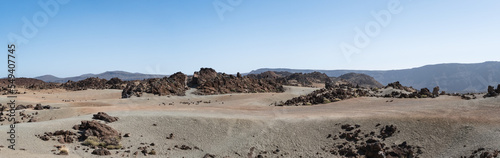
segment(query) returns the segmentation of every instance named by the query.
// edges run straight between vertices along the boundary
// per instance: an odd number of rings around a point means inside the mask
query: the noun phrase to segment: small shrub
[[[104,143],[101,142],[98,138],[94,136],[91,136],[84,140],[83,144],[82,142],[82,145],[89,146],[93,146],[97,147],[98,146],[102,146]]]
[[[331,101],[329,99],[325,98],[323,100],[323,104],[331,103]]]
[[[69,153],[68,149],[65,147],[63,147],[58,150],[61,151],[57,154],[60,155],[68,155]]]
[[[115,149],[119,149],[123,147],[120,145],[106,145],[106,148],[110,150]]]

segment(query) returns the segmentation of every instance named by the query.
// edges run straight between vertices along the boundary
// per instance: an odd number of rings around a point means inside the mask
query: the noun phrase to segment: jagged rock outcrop
[[[433,96],[429,89],[427,88],[422,88],[419,92],[418,94],[422,97],[424,98],[428,97],[432,97]]]
[[[217,73],[214,69],[208,68],[201,68],[200,71],[194,73],[191,82],[187,85],[199,89],[194,93],[202,95],[220,94],[235,93],[246,93],[269,92],[283,92],[284,90],[282,83],[278,81],[274,78],[262,78],[262,79],[245,76],[239,77],[233,75],[229,75],[224,73]]]
[[[309,87],[314,86],[314,83],[324,84],[326,82],[330,81],[330,79],[326,74],[318,72],[304,73],[299,73],[281,72],[267,71],[260,74],[254,74],[246,75],[250,78],[263,79],[275,79],[277,83],[280,83],[284,85],[297,86]]]
[[[82,80],[77,82],[69,81],[61,85],[67,90],[71,90],[75,91],[79,90],[96,89],[105,89],[106,87],[106,82],[108,82],[104,79],[94,78],[88,78],[84,80]]]
[[[382,93],[384,95],[375,95],[378,96],[392,98],[434,98],[439,96],[439,86],[433,88],[432,94],[428,88],[421,88],[420,91],[416,90],[411,87],[407,87],[402,85],[398,82],[392,82],[394,83],[389,83],[386,87],[378,91],[378,93]]]
[[[113,89],[124,89],[127,83],[126,81],[122,81],[121,79],[114,77],[116,78],[112,78],[106,82],[106,88]]]
[[[144,93],[150,93],[161,96],[170,95],[174,95],[181,96],[185,95],[185,91],[188,89],[187,84],[187,76],[180,72],[178,72],[168,77],[148,79],[141,81],[136,81],[128,83],[126,87],[122,90],[122,98],[128,98],[134,96],[140,97]]]
[[[434,97],[438,97],[439,95],[439,86],[437,86],[433,88],[433,90],[432,94]]]
[[[497,89],[496,89],[492,86],[488,86],[487,90],[487,94],[486,94],[483,96],[484,98],[489,97],[495,97],[499,95],[500,93],[500,83],[497,87]]]
[[[391,88],[397,89],[404,90],[408,92],[416,92],[416,90],[414,88],[410,87],[403,86],[399,81],[395,81],[397,82],[389,83],[385,88],[393,87]]]

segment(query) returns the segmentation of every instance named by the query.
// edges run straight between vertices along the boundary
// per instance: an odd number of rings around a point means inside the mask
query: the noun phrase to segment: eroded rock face
[[[105,121],[111,123],[109,122],[114,122],[118,120],[118,117],[114,117],[110,116],[106,113],[104,112],[98,112],[98,113],[93,115],[93,119],[96,119]]]
[[[195,72],[189,86],[197,88],[199,90],[195,93],[202,95],[220,94],[235,93],[246,93],[269,92],[285,92],[281,82],[274,78],[265,78],[261,79],[244,76],[238,77],[233,75],[229,75],[224,73],[217,73],[214,69],[208,68],[202,68],[199,72]]]
[[[150,93],[161,96],[170,95],[174,95],[181,96],[185,95],[185,91],[188,89],[187,84],[187,76],[180,72],[178,72],[168,77],[148,79],[141,81],[136,81],[128,83],[122,92],[122,98],[128,98],[134,96],[140,97],[144,93]]]

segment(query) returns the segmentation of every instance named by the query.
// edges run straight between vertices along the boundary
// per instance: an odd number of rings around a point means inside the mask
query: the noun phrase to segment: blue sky
[[[62,77],[116,70],[145,73],[170,74],[179,71],[190,74],[202,67],[211,67],[218,71],[227,73],[246,72],[260,68],[337,69],[387,70],[409,68],[438,63],[475,63],[487,61],[500,61],[500,1],[491,0],[477,1],[461,1],[401,0],[398,6],[400,13],[390,13],[391,18],[386,26],[382,26],[372,14],[390,10],[388,5],[394,5],[398,1],[384,0],[371,1],[365,0],[276,0],[272,1],[256,0],[242,0],[238,5],[226,0],[200,0],[196,1],[174,0],[165,1],[155,0],[142,1],[120,0],[72,0],[64,4],[54,0],[29,0],[23,1],[5,0],[0,7],[0,43],[9,44],[12,34],[22,37],[29,42],[13,41],[18,44],[17,55],[17,76],[34,77],[47,74],[51,74]],[[380,28],[371,27],[370,31],[379,31],[373,36],[367,36],[370,42],[361,48],[354,44],[357,27],[366,34],[365,26],[376,23]],[[29,37],[22,34],[26,24],[23,18],[34,25],[33,17],[38,17],[37,31]],[[52,17],[38,2],[57,4],[59,9]],[[358,48],[357,53],[344,53],[341,48],[342,42]],[[214,2],[224,4],[222,18],[218,15]],[[2,71],[2,76],[6,76],[8,71]],[[6,65],[6,56],[2,62]],[[43,15],[47,17],[44,22]]]

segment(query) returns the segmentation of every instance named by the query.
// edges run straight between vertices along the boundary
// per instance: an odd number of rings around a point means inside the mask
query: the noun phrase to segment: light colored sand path
[[[332,156],[320,149],[330,142],[325,139],[326,135],[339,132],[336,123],[360,124],[365,130],[374,130],[376,124],[396,124],[401,133],[388,139],[396,144],[407,140],[410,144],[423,146],[425,150],[423,157],[444,157],[465,155],[480,147],[494,148],[498,149],[500,138],[500,98],[491,98],[471,100],[463,100],[458,97],[446,96],[424,99],[399,99],[362,97],[322,105],[294,107],[281,107],[269,106],[274,102],[286,100],[316,90],[311,88],[287,87],[287,92],[281,93],[235,94],[200,96],[189,94],[185,96],[156,96],[147,94],[142,97],[136,97],[120,100],[121,90],[93,90],[70,92],[59,90],[48,90],[32,92],[18,96],[19,104],[34,104],[39,103],[59,107],[60,109],[38,111],[41,122],[17,124],[18,148],[25,148],[27,151],[11,151],[6,149],[7,141],[0,141],[4,148],[0,148],[0,155],[30,157],[40,153],[39,157],[53,157],[52,152],[57,141],[42,141],[33,135],[63,129],[68,130],[82,120],[90,120],[95,112],[104,111],[121,119],[117,122],[108,124],[123,133],[131,133],[132,137],[123,139],[122,143],[125,147],[132,146],[131,153],[135,152],[141,143],[156,143],[155,149],[160,155],[156,157],[201,157],[207,153],[232,157],[245,157],[251,147],[255,147],[259,151],[270,151],[278,148],[291,155],[309,157]],[[68,144],[71,157],[93,157],[81,150],[73,150],[78,144]],[[176,145],[196,146],[203,150],[183,151],[172,147]],[[0,140],[6,140],[8,136],[6,132],[10,129],[4,124],[0,129]],[[164,138],[170,133],[175,133],[175,139],[169,140]],[[196,102],[203,101],[198,104],[181,104],[180,102]],[[1,103],[8,101],[4,96],[0,96]],[[26,110],[25,112],[31,113],[36,111]],[[118,155],[125,154],[122,149]]]

